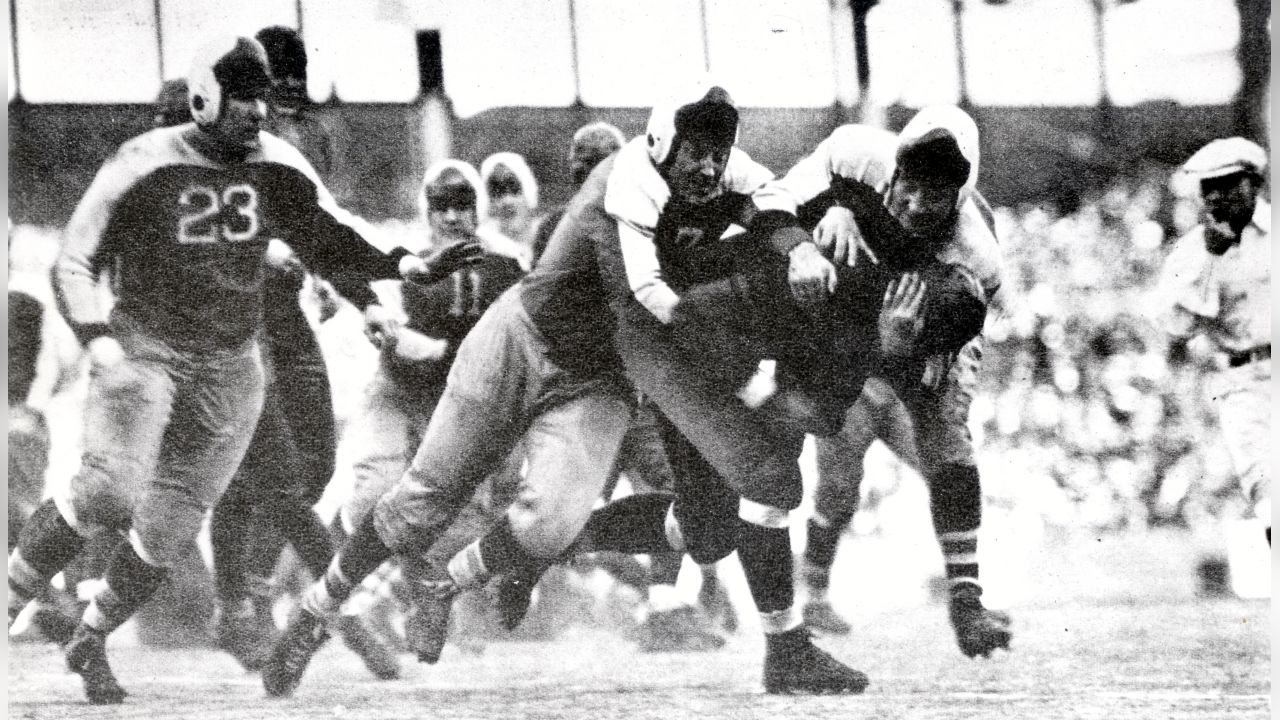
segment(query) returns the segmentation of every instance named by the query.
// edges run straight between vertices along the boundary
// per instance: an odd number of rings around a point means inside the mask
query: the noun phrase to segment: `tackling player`
[[[966,268],[979,281],[988,304],[1001,285],[1001,260],[989,209],[975,188],[979,167],[977,126],[957,107],[938,106],[922,109],[897,136],[875,127],[850,125],[838,129],[795,167],[756,195],[761,208],[797,212],[805,226],[816,221],[813,237],[840,262],[853,263],[876,228],[868,224],[870,208],[884,207],[905,233],[901,241],[916,244],[927,257]],[[981,485],[967,423],[981,358],[981,338],[974,338],[955,355],[931,357],[925,378],[903,376],[886,379],[911,418],[922,472],[929,486],[931,514],[950,584],[950,618],[962,653],[972,657],[1010,644],[1007,617],[986,611],[981,602],[982,588],[978,580],[977,541],[981,518]],[[867,405],[853,408],[838,436],[818,438],[819,480],[814,517],[810,520],[803,575],[809,586],[810,601],[804,612],[814,627],[838,631],[846,627],[824,599],[837,542],[851,518],[858,494],[857,476],[847,472],[844,460],[860,463],[876,432],[865,420]]]

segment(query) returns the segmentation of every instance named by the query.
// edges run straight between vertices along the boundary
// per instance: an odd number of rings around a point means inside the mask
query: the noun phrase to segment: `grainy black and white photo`
[[[89,719],[758,718],[1235,720],[1271,717],[1271,397],[1271,0],[8,0],[8,718]]]

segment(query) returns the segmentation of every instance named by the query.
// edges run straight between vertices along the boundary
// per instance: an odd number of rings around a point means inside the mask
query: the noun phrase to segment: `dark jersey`
[[[430,337],[448,342],[447,355],[442,359],[423,362],[412,362],[400,359],[392,353],[386,356],[385,364],[388,374],[403,385],[419,388],[423,383],[444,383],[458,345],[493,301],[519,280],[524,273],[517,260],[506,256],[486,252],[478,263],[454,272],[451,277],[428,285],[404,281],[402,287],[403,308],[408,317],[406,327]]]
[[[598,164],[576,195],[571,199],[536,266],[521,282],[521,300],[534,325],[545,338],[549,358],[562,368],[586,376],[619,372],[621,367],[612,342],[615,327],[597,265],[595,245],[604,237],[617,237],[617,223],[604,210],[604,198],[608,179],[617,154]]]
[[[398,277],[399,254],[385,255],[362,239],[297,150],[272,135],[261,133],[262,147],[240,163],[222,164],[200,153],[190,140],[199,130],[191,124],[154,130],[126,143],[101,169],[71,218],[56,270],[56,287],[60,308],[82,343],[106,332],[105,315],[93,288],[99,270],[111,266],[115,275],[117,311],[128,314],[150,332],[177,348],[200,350],[234,347],[250,338],[261,324],[264,254],[270,237],[288,242],[308,267],[333,279],[337,289],[360,307],[376,300],[366,283],[369,279]]]

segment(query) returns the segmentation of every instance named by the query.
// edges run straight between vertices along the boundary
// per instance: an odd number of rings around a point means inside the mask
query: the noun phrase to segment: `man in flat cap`
[[[1214,140],[1195,153],[1179,171],[1198,184],[1204,205],[1200,224],[1178,240],[1164,265],[1164,277],[1171,291],[1166,327],[1176,348],[1200,334],[1214,351],[1216,370],[1208,377],[1208,390],[1217,408],[1223,436],[1243,492],[1265,529],[1269,544],[1271,519],[1270,436],[1271,387],[1271,298],[1270,293],[1271,207],[1259,194],[1267,175],[1267,151],[1247,139],[1237,137]]]

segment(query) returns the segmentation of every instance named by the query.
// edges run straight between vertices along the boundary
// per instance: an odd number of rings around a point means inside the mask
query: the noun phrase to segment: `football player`
[[[308,274],[295,253],[278,243],[268,255],[264,292],[263,357],[268,379],[262,414],[242,464],[214,510],[210,528],[216,585],[215,642],[249,670],[257,670],[277,633],[271,611],[270,579],[286,540],[313,577],[321,576],[335,551],[328,529],[313,509],[334,474],[337,437],[328,369],[315,334],[298,300]],[[267,123],[268,131],[295,146],[322,172],[328,169],[327,137],[306,111],[307,54],[301,36],[292,28],[271,26],[254,35],[264,45],[273,77]],[[386,680],[400,676],[396,656],[355,616],[344,616],[337,627],[346,645],[357,653],[375,676]],[[313,277],[313,287],[328,287],[323,280]]]
[[[913,245],[938,262],[956,263],[973,274],[982,287],[984,302],[990,304],[1001,284],[1001,258],[989,209],[975,188],[979,167],[977,127],[967,114],[952,105],[924,108],[896,135],[867,125],[842,126],[784,176],[766,186],[756,197],[762,209],[797,212],[804,223],[814,224],[814,239],[839,263],[855,263],[863,254],[857,249],[879,232],[873,211],[882,207],[901,230],[889,246]],[[982,505],[981,485],[967,420],[981,360],[981,338],[973,338],[953,357],[940,355],[931,359],[924,378],[901,376],[888,383],[911,419],[922,472],[929,486],[932,518],[950,586],[950,617],[960,649],[966,656],[985,655],[1010,643],[1007,615],[991,613],[982,606],[977,547]],[[829,573],[838,540],[850,520],[858,497],[861,459],[875,436],[876,426],[865,422],[868,400],[852,409],[839,435],[818,439],[819,479],[814,516],[809,521],[803,574],[811,597],[803,612],[815,628],[839,632],[848,628],[826,601]]]
[[[24,528],[8,562],[9,620],[98,532],[128,532],[106,571],[105,585],[90,603],[66,648],[67,666],[81,676],[91,704],[119,704],[126,694],[111,671],[105,651],[106,637],[152,596],[234,474],[250,441],[262,405],[263,373],[256,336],[261,325],[263,262],[270,237],[283,238],[309,267],[332,277],[342,294],[364,309],[368,334],[385,337],[395,333],[395,323],[367,286],[372,279],[403,276],[434,280],[438,270],[400,248],[386,255],[367,243],[350,225],[306,160],[294,148],[262,130],[271,78],[263,46],[249,37],[214,42],[198,52],[187,80],[193,123],[152,130],[124,144],[102,167],[70,219],[54,276],[59,308],[93,360],[82,466],[65,492],[42,504]],[[110,264],[115,270],[116,302],[109,317],[97,294],[97,274]]]

